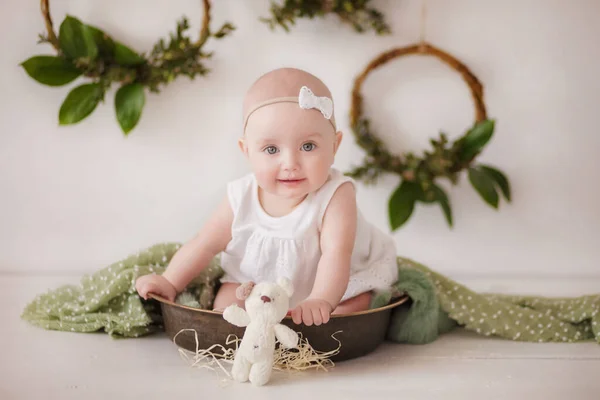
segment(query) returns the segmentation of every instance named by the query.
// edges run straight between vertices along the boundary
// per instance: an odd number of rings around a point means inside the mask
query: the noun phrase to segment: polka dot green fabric
[[[600,295],[585,295],[573,298],[553,298],[537,296],[522,296],[488,293],[477,293],[419,263],[399,257],[399,267],[419,270],[432,282],[441,311],[440,318],[450,318],[458,325],[485,336],[495,336],[517,341],[538,342],[572,342],[592,340],[600,343]]]
[[[595,340],[600,343],[600,295],[590,295],[573,298],[551,298],[535,296],[516,296],[500,294],[477,293],[423,265],[406,258],[398,257],[399,279],[391,292],[374,295],[372,307],[384,305],[394,296],[405,293],[413,300],[393,310],[388,331],[388,340],[407,343],[427,343],[436,339],[441,334],[459,326],[482,335],[499,337],[511,340],[537,342],[574,342],[586,340]],[[163,329],[159,303],[153,300],[146,301],[140,298],[135,290],[135,281],[139,276],[151,273],[162,273],[181,244],[177,243],[160,243],[110,265],[89,276],[84,276],[79,285],[65,285],[37,296],[23,311],[22,318],[37,326],[47,329],[77,332],[93,332],[103,330],[113,337],[137,337]],[[200,308],[211,308],[216,285],[223,273],[217,256],[175,301]]]
[[[139,252],[100,270],[92,275],[83,277],[79,285],[66,285],[37,296],[23,311],[22,318],[37,326],[47,329],[77,332],[92,332],[103,330],[113,337],[137,337],[162,329],[162,321],[159,304],[153,300],[144,301],[135,291],[135,281],[139,276],[154,273],[162,273],[173,255],[181,245],[177,243],[166,243],[156,245]],[[191,294],[198,300],[198,307],[205,308],[210,306],[214,297],[214,284],[222,274],[217,258],[203,272],[178,298]]]

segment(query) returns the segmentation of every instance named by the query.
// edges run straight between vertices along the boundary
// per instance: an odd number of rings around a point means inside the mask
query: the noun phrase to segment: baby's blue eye
[[[278,150],[277,147],[273,146],[269,146],[264,149],[268,154],[273,154],[277,153]]]
[[[313,143],[309,143],[311,142],[303,144],[302,149],[305,151],[312,151],[317,146]]]

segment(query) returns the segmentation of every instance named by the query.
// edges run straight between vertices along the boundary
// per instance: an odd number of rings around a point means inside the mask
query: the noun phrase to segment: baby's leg
[[[346,300],[338,305],[338,307],[334,310],[332,314],[346,314],[354,312],[369,310],[371,299],[371,292],[366,292]]]
[[[236,294],[236,289],[241,285],[238,283],[224,282],[220,287],[216,295],[213,306],[213,311],[224,311],[225,308],[232,304],[236,304],[242,308],[244,308],[244,301],[237,299]]]

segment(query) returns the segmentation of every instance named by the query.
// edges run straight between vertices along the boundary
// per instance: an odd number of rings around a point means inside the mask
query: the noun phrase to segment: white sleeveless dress
[[[273,217],[266,213],[260,204],[258,196],[258,186],[254,174],[250,174],[229,183],[227,187],[228,198],[233,211],[232,238],[226,248],[221,254],[221,263],[225,274],[220,281],[242,283],[248,281],[273,281],[282,276],[291,280],[295,290],[290,302],[290,309],[308,297],[312,290],[319,260],[321,256],[320,243],[321,224],[328,204],[337,189],[342,183],[350,181],[355,184],[353,180],[332,167],[327,182],[318,190],[310,194],[290,213],[281,217]],[[342,301],[375,289],[389,289],[397,280],[396,248],[393,239],[365,220],[361,212],[357,210],[357,227],[355,244],[351,260],[351,270],[349,282]]]

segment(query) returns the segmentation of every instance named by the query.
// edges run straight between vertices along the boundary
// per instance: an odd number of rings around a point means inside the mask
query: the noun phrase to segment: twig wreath
[[[168,44],[162,39],[154,45],[150,54],[140,54],[112,38],[100,29],[83,23],[76,18],[68,15],[60,25],[58,37],[55,33],[49,7],[49,0],[41,0],[41,9],[48,36],[40,35],[40,43],[50,43],[57,52],[56,56],[40,55],[29,58],[21,64],[30,77],[43,84],[50,86],[60,86],[68,84],[81,76],[89,78],[92,82],[79,85],[70,91],[60,107],[59,116],[59,125],[76,124],[92,113],[100,102],[104,101],[105,94],[114,82],[120,85],[114,98],[116,117],[124,134],[128,134],[136,125],[140,119],[145,102],[145,89],[155,93],[182,74],[192,79],[199,75],[205,75],[210,71],[202,63],[203,59],[210,58],[212,54],[203,51],[203,47],[209,38],[223,38],[235,28],[227,22],[217,31],[213,33],[210,29],[210,4],[208,0],[203,0],[204,14],[199,39],[195,42],[183,33],[189,28],[188,21],[185,17],[177,23],[175,34],[171,34]]]
[[[382,54],[370,62],[365,69],[355,80],[353,88],[350,115],[351,126],[358,145],[367,153],[363,165],[357,166],[345,174],[368,183],[374,183],[380,174],[385,172],[400,175],[401,182],[389,199],[388,206],[389,222],[392,230],[396,230],[409,220],[418,201],[425,204],[439,203],[450,227],[454,224],[450,203],[445,192],[436,182],[439,178],[448,178],[453,185],[458,184],[459,174],[467,169],[469,181],[485,202],[494,208],[498,208],[499,201],[498,188],[509,203],[511,198],[511,192],[508,179],[502,172],[492,166],[476,163],[476,159],[491,138],[494,130],[495,121],[488,119],[483,98],[483,88],[479,80],[465,65],[449,54],[427,43],[423,42],[412,46],[393,49]],[[383,143],[371,132],[369,119],[363,116],[363,99],[361,93],[362,86],[367,77],[372,71],[390,61],[408,55],[426,55],[435,57],[459,72],[469,87],[474,101],[476,116],[474,125],[468,129],[464,135],[450,143],[446,134],[442,132],[437,140],[431,139],[432,151],[425,151],[421,157],[409,152],[402,155],[391,154]]]
[[[21,64],[29,76],[42,84],[50,86],[63,86],[82,76],[89,78],[91,82],[77,86],[68,93],[60,108],[58,117],[60,125],[76,124],[90,115],[104,98],[107,91],[114,82],[120,85],[114,98],[116,118],[126,136],[139,122],[145,102],[145,89],[155,93],[182,74],[194,79],[198,75],[206,76],[209,70],[202,62],[213,54],[203,52],[203,47],[209,38],[221,39],[236,29],[228,22],[213,34],[210,29],[210,0],[203,0],[204,14],[199,40],[193,42],[184,32],[189,29],[188,21],[185,17],[178,21],[175,33],[171,33],[168,44],[161,38],[149,54],[138,53],[121,43],[116,41],[97,27],[85,24],[69,14],[60,25],[58,37],[54,31],[48,0],[40,0],[41,11],[48,34],[40,36],[39,43],[50,43],[57,52],[56,56],[40,55],[29,58]],[[385,23],[381,12],[368,7],[369,0],[285,0],[282,6],[271,0],[271,18],[260,18],[273,30],[278,24],[289,32],[289,24],[294,24],[296,18],[312,18],[329,14],[337,14],[343,22],[351,24],[359,33],[372,28],[379,34],[389,33],[389,28]]]

